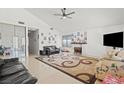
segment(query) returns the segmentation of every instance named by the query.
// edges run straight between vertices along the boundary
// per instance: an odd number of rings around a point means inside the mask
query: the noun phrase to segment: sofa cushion
[[[0,59],[0,73],[1,71],[1,67],[3,66],[4,62],[4,60],[2,59]],[[0,76],[1,78],[1,73]]]
[[[51,46],[51,47],[54,51],[56,48],[55,46]]]
[[[4,60],[2,59],[0,59],[0,67],[4,64]]]
[[[8,59],[0,60],[1,64],[0,71],[0,84],[33,84],[37,82],[37,80],[34,76],[33,78],[32,76],[24,66],[23,64],[18,61],[18,58],[11,58],[13,59]]]
[[[7,68],[15,65],[21,64],[21,62],[16,61],[14,62],[8,62],[3,65],[2,65],[1,69]]]
[[[51,47],[49,47],[50,51],[54,51],[55,50]]]
[[[2,77],[0,80],[0,84],[9,84],[17,82],[19,82],[18,78],[28,72],[24,70],[24,71],[19,72],[11,75]]]
[[[37,82],[37,78],[33,77],[29,74],[28,78],[27,78],[21,83],[24,84],[35,84]]]
[[[0,84],[33,84],[37,82],[37,80],[34,76],[33,78],[32,75],[26,71],[25,70],[8,76],[6,76],[0,79]]]
[[[123,50],[119,52],[117,56],[123,58],[124,60],[124,50]]]
[[[19,60],[18,58],[11,58],[9,59],[4,59],[5,63],[11,62],[15,62]]]
[[[7,76],[21,71],[26,69],[25,68],[22,64],[17,64],[6,68],[2,68],[0,72],[1,77]]]
[[[113,55],[112,60],[119,61],[120,61],[124,62],[124,58],[119,56],[114,56]]]
[[[109,49],[107,52],[107,57],[110,58],[111,58],[118,53],[118,50]]]

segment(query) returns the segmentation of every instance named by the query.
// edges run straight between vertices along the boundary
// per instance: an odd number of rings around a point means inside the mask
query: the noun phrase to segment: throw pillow
[[[115,50],[112,49],[112,50],[107,51],[108,58],[112,58],[115,54],[116,56],[116,53],[119,51]]]
[[[1,67],[3,66],[4,62],[4,60],[2,59],[0,59],[0,74],[1,72]],[[1,73],[0,76],[1,78]]]
[[[119,79],[120,84],[124,84],[124,77],[123,77]]]
[[[102,83],[105,84],[119,84],[120,82],[119,78],[116,76],[112,76],[111,74],[107,74],[109,75],[106,75]]]
[[[118,56],[114,56],[113,55],[112,60],[119,61],[123,61],[124,59],[124,58],[122,58]]]
[[[123,50],[119,52],[117,56],[123,58],[124,60],[124,50]]]
[[[0,59],[0,67],[4,64],[4,60],[2,59]]]

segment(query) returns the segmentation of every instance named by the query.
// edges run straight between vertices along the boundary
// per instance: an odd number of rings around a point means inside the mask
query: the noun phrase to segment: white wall
[[[40,32],[39,36],[41,36],[39,38],[40,42],[39,40],[40,44],[40,48],[42,51],[43,46],[45,46],[56,45],[57,47],[61,47],[61,34],[57,31],[53,29],[54,30],[50,30],[50,28],[46,28],[47,31],[43,31],[43,33],[42,31],[43,35],[42,37]],[[53,36],[56,34],[57,35],[55,40],[56,40],[57,43],[51,42],[50,44],[48,41],[48,37]],[[47,36],[47,40],[43,40],[45,36],[46,38]],[[44,41],[44,43],[42,45],[41,42]],[[49,35],[49,33],[50,33],[50,34]]]
[[[112,25],[114,26],[110,26],[95,28],[85,30],[87,31],[88,42],[86,43],[88,43],[85,48],[86,50],[86,55],[90,56],[99,57],[103,57],[106,53],[107,50],[111,48],[113,47],[111,47],[103,46],[103,34],[111,33],[116,32],[124,31],[124,25]]]
[[[82,50],[83,48],[82,53],[84,55],[94,57],[101,57],[105,56],[108,49],[112,49],[112,47],[103,46],[103,34],[112,33],[117,32],[124,31],[124,24],[120,25],[116,25],[101,27],[96,28],[92,28],[86,29],[86,28],[81,30],[80,32],[85,31],[87,32],[87,44],[83,45],[82,46]],[[63,33],[63,35],[73,34],[72,33],[74,32],[71,32],[67,33]]]
[[[101,49],[102,45],[101,47],[102,43],[101,41],[102,39],[102,34],[100,30],[101,29],[91,29],[87,30],[87,44],[85,46],[85,52],[86,50],[85,55],[92,56],[96,56],[100,54],[101,55],[102,50]]]
[[[19,25],[21,24],[18,24],[18,21],[22,21],[25,22],[25,25],[20,25],[22,26],[26,26],[26,28],[31,27],[33,27],[39,29],[39,49],[42,49],[41,39],[40,37],[40,33],[49,33],[49,29],[52,28],[47,24],[36,17],[30,13],[28,12],[24,9],[21,9],[17,8],[19,9],[13,8],[14,9],[9,8],[7,9],[1,8],[0,11],[0,21],[1,23],[5,23]],[[60,36],[58,36],[58,37],[57,41],[58,39],[57,45],[58,47],[61,46],[60,43],[62,41],[59,41]],[[27,51],[27,56],[28,54],[28,39],[27,39],[26,40],[26,44],[27,48],[26,47]],[[55,30],[51,33],[57,33],[55,34],[59,35],[59,32]],[[26,38],[27,38],[28,35],[28,29],[26,29]]]

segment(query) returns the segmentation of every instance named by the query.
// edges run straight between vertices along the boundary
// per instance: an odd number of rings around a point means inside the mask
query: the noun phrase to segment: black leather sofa
[[[10,59],[0,59],[0,84],[35,84],[37,82],[37,78],[33,77],[32,76],[21,62],[18,61],[18,58],[12,58]]]
[[[57,54],[60,53],[60,49],[55,46],[44,46],[43,49],[43,51],[40,51],[40,55],[48,55],[48,56],[53,54]]]

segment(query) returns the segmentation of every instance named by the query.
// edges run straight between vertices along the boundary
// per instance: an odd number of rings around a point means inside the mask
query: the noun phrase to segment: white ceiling
[[[59,31],[65,32],[76,31],[83,30],[81,29],[87,28],[98,27],[112,25],[124,24],[124,9],[118,8],[119,9],[113,8],[109,9],[105,8],[99,9],[101,8],[71,8],[67,9],[67,12],[70,12],[75,11],[75,14],[71,15],[72,19],[65,19],[61,20],[60,17],[52,15],[56,13],[61,13],[60,8],[27,8],[29,9],[25,9],[42,20],[48,24],[52,27],[58,30]]]

